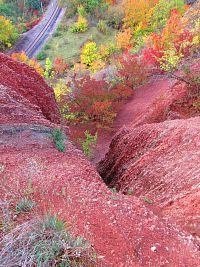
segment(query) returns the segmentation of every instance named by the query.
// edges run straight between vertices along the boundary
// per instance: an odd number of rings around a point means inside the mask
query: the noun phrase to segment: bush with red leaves
[[[55,58],[55,59],[53,67],[54,70],[57,75],[63,75],[61,74],[65,73],[69,66],[67,65],[61,57],[59,57]]]
[[[67,103],[69,112],[75,114],[78,121],[84,121],[86,120],[98,122],[105,124],[106,123],[112,122],[115,116],[115,111],[114,113],[112,104],[113,98],[112,88],[107,81],[101,80],[97,80],[93,78],[88,75],[86,75],[80,79],[76,79],[76,76],[74,77],[72,82],[68,85],[73,88],[72,96],[67,95],[67,99],[63,99],[64,103]]]
[[[33,28],[35,26],[40,22],[41,18],[38,18],[25,24],[26,28],[29,29]]]
[[[147,79],[150,75],[150,70],[147,65],[142,56],[135,55],[131,54],[127,49],[123,55],[118,57],[119,64],[119,68],[116,77],[117,77],[117,81],[116,85],[113,89],[113,92],[115,96],[118,100],[123,100],[121,99],[127,98],[133,94],[135,88],[143,84]]]
[[[162,32],[158,33],[151,33],[148,39],[147,49],[146,47],[143,51],[144,57],[149,64],[152,64],[159,68],[163,62],[168,61],[168,60],[166,56],[167,54],[169,57],[170,51],[174,51],[171,54],[178,63],[178,58],[180,59],[184,57],[188,57],[192,52],[193,48],[199,45],[198,37],[186,27],[181,19],[181,13],[177,10],[172,10],[170,18],[167,22],[165,27]],[[173,58],[169,59],[169,63],[173,61]]]

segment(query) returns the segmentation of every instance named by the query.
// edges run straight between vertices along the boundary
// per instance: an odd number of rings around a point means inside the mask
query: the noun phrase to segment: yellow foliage
[[[94,61],[91,67],[90,68],[91,72],[95,73],[96,72],[100,70],[105,68],[106,67],[106,63],[102,60],[101,59]]]
[[[1,46],[4,50],[7,47],[11,47],[13,43],[17,40],[19,35],[16,28],[15,27],[10,20],[6,19],[4,16],[0,16],[0,48]]]
[[[74,32],[83,32],[87,31],[88,27],[88,22],[86,18],[80,15],[79,14],[77,22],[73,25],[72,24],[71,31]]]
[[[29,59],[25,52],[24,51],[20,53],[13,53],[11,56],[12,59],[22,62],[28,64]]]
[[[89,42],[87,43],[86,43],[82,49],[82,52],[80,57],[82,65],[83,64],[84,64],[89,67],[92,65],[95,60],[99,59],[99,55],[97,51],[98,50],[97,46],[95,42]]]
[[[52,85],[54,90],[56,100],[59,102],[60,101],[62,96],[67,94],[72,91],[71,90],[71,89],[67,87],[66,82],[64,80],[60,80],[54,85]]]
[[[176,50],[171,48],[172,49],[167,50],[163,52],[165,54],[159,59],[158,57],[158,60],[160,64],[161,69],[162,69],[168,72],[176,68],[178,64],[179,64],[181,60],[184,56],[184,55],[180,53],[178,55]]]
[[[99,51],[101,58],[102,59],[106,60],[109,56],[110,54],[109,47],[106,45],[102,45],[99,47]]]
[[[80,58],[81,64],[76,64],[75,69],[76,71],[80,70],[82,71],[87,69],[94,73],[95,72],[105,68],[106,64],[106,62],[108,59],[111,53],[115,50],[115,46],[113,44],[103,45],[102,45],[98,48],[96,43],[94,42],[87,42],[82,49],[82,52]]]
[[[87,70],[87,68],[85,64],[81,63],[77,63],[73,65],[75,66],[73,68],[74,72],[83,72]]]

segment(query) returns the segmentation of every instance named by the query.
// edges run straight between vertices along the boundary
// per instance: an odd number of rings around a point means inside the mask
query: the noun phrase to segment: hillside
[[[1,67],[0,71],[1,83],[1,92],[5,92],[5,95],[1,94],[1,113],[4,118],[1,122],[1,189],[0,193],[1,203],[9,203],[9,212],[13,212],[11,207],[25,196],[36,203],[34,210],[24,216],[22,212],[16,216],[12,217],[14,225],[39,215],[48,210],[56,214],[65,221],[72,223],[74,233],[83,235],[92,242],[97,254],[98,263],[104,266],[144,266],[155,265],[164,266],[168,265],[183,266],[199,266],[198,248],[195,239],[175,225],[174,219],[165,220],[155,206],[150,205],[136,196],[124,196],[123,194],[113,193],[108,189],[92,165],[86,159],[81,152],[74,147],[70,142],[66,141],[66,151],[62,153],[57,151],[49,134],[53,128],[59,127],[59,117],[52,91],[36,73],[24,64],[18,63],[1,54]],[[37,97],[34,97],[34,87],[37,80],[40,85],[37,89]],[[26,114],[29,109],[29,122]],[[6,80],[1,79],[6,76]],[[49,92],[44,95],[44,91]]]
[[[68,1],[62,0],[63,5],[67,5],[67,13],[51,40],[38,56],[42,64],[33,58],[29,58],[25,53],[13,53],[10,57],[0,52],[0,267],[112,267],[200,267],[200,215],[199,211],[200,203],[200,70],[199,49],[200,45],[199,0],[189,7],[183,0],[175,1],[152,0],[146,1],[127,0],[106,2],[90,1]],[[81,52],[76,60],[67,60],[69,53],[75,54]],[[95,36],[90,36],[91,31],[95,31]],[[110,37],[114,43],[107,42]]]

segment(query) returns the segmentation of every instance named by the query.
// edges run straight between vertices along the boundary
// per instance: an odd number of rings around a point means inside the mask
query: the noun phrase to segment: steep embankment
[[[115,136],[110,146],[110,151],[106,156],[105,160],[100,163],[99,169],[100,173],[104,178],[107,184],[117,188],[125,193],[131,189],[132,194],[137,197],[146,197],[162,208],[161,212],[167,217],[173,218],[182,226],[183,226],[193,234],[200,236],[199,222],[200,192],[199,186],[200,180],[200,170],[199,166],[200,154],[200,117],[184,120],[176,120],[153,124],[145,124],[139,127],[135,127],[125,128]]]
[[[0,124],[35,123],[45,125],[50,125],[52,121],[52,123],[60,123],[60,116],[58,108],[55,101],[54,94],[52,90],[44,81],[42,77],[38,75],[35,71],[24,64],[14,61],[0,53],[0,89],[1,89]]]
[[[12,61],[7,57],[1,54],[0,83],[1,118],[0,135],[0,198],[1,202],[8,201],[12,206],[25,196],[35,201],[36,205],[33,213],[20,218],[21,221],[45,211],[51,211],[67,222],[71,222],[75,233],[83,235],[92,242],[103,266],[123,266],[127,267],[134,266],[169,266],[192,267],[200,265],[198,247],[193,238],[180,230],[169,221],[163,220],[157,213],[157,209],[134,196],[126,196],[112,193],[106,186],[92,165],[87,160],[81,152],[74,147],[71,143],[66,141],[66,153],[57,152],[50,134],[51,129],[59,126],[59,115],[53,95],[52,89],[47,86],[41,77],[31,69],[23,64]],[[19,217],[13,217],[15,225]]]

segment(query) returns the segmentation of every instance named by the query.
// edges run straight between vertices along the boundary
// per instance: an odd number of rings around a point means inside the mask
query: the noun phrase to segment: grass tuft
[[[57,219],[56,216],[47,215],[42,219],[37,219],[21,224],[4,236],[0,242],[0,266],[15,266],[30,267],[34,266],[41,267],[47,267],[51,266],[60,267],[68,266],[72,267],[95,266],[95,252],[89,243],[83,237],[76,237],[70,233],[70,228],[66,229],[66,224],[62,221]]]
[[[58,151],[63,152],[65,152],[65,148],[66,150],[64,139],[65,137],[63,133],[60,129],[54,129],[56,130],[52,131],[52,136],[54,140],[55,145],[58,150]]]
[[[26,198],[21,199],[18,203],[17,201],[16,208],[16,212],[18,213],[22,213],[31,211],[36,205],[36,203]]]

